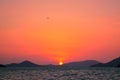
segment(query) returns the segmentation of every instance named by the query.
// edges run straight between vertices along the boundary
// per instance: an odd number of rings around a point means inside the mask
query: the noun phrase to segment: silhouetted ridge
[[[22,62],[17,64],[17,63],[8,64],[7,66],[10,67],[40,67],[40,65],[35,64],[29,61],[24,61]]]
[[[91,66],[94,67],[119,67],[120,65],[120,57],[119,57],[115,59],[114,59],[111,61],[107,63],[102,63]]]
[[[94,65],[99,63],[101,63],[95,60],[84,60],[86,61],[75,62],[67,63],[63,65],[63,67],[70,68],[74,68],[87,67],[91,67],[89,66]]]
[[[119,65],[116,67],[120,67],[120,63]]]
[[[7,67],[4,65],[0,64],[0,67]]]
[[[120,63],[120,57],[117,58],[105,64],[108,66],[117,67]]]

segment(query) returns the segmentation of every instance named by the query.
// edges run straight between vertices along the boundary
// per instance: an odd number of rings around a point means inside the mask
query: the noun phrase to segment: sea
[[[120,68],[107,68],[109,67],[105,68],[104,67],[100,68],[94,68],[96,67],[90,68],[92,67],[88,68],[72,69],[42,69],[38,67],[21,67],[23,68],[19,67],[12,67],[10,68],[0,68],[0,80],[120,80]]]

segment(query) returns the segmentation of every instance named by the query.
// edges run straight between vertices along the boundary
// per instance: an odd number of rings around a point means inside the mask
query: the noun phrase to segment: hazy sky
[[[13,62],[20,62],[25,60],[29,60],[36,63],[41,64],[50,64],[48,63],[56,64],[61,61],[64,63],[68,62],[85,60],[90,59],[99,60],[97,61],[106,62],[112,60],[112,59],[120,56],[120,0],[0,0],[0,63],[5,64]]]

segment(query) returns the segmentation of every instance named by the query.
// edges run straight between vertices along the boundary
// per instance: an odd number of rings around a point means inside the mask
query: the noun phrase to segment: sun
[[[59,62],[59,65],[62,66],[63,64],[63,62]]]

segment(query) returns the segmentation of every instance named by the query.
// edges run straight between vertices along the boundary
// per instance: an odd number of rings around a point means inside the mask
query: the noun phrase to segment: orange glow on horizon
[[[59,65],[62,66],[63,64],[63,62],[59,62]]]

